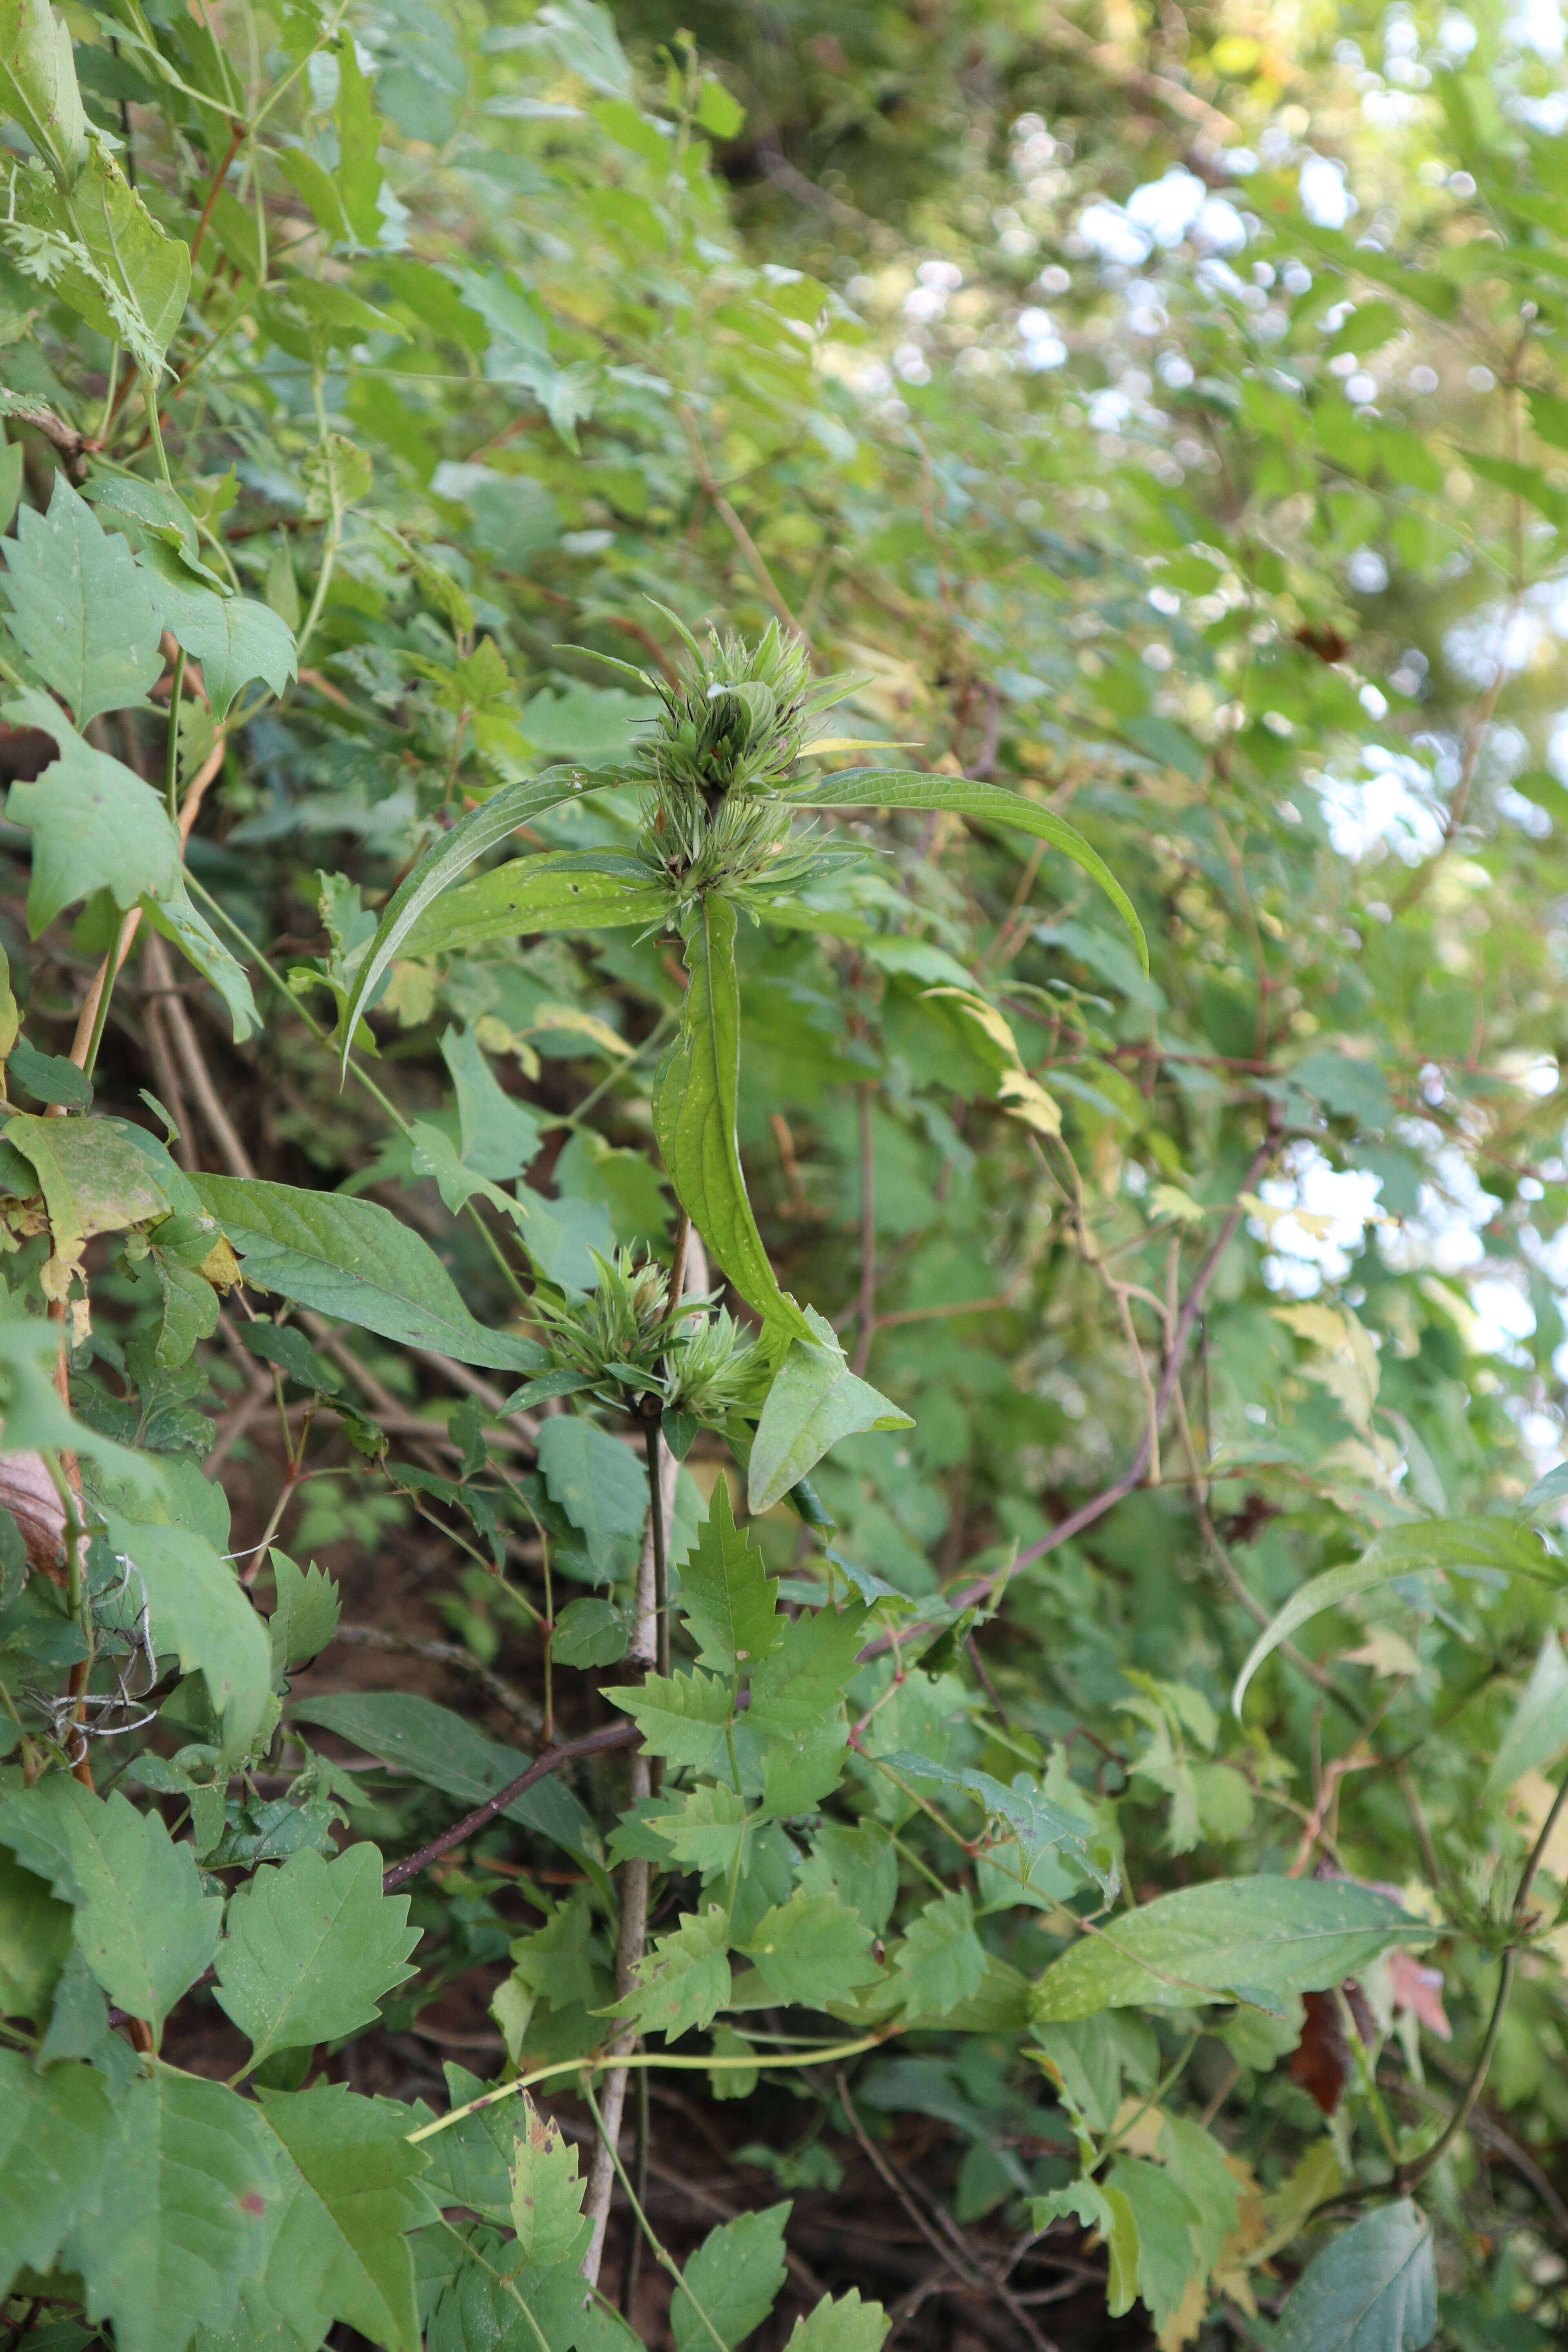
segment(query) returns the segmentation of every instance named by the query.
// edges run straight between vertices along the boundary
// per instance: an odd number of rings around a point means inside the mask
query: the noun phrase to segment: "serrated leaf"
[[[230,1564],[205,1538],[190,1528],[133,1522],[110,1512],[103,1515],[116,1555],[132,1561],[147,1598],[155,1650],[177,1654],[184,1670],[203,1673],[212,1706],[223,1721],[223,1761],[247,1754],[267,1717],[271,1693],[268,1636]]]
[[[604,2014],[632,2020],[639,2032],[662,2031],[671,2042],[693,2027],[707,2028],[716,2012],[728,2003],[731,1987],[726,1914],[715,1905],[698,1914],[682,1914],[678,1929],[656,1938],[639,1964],[636,1987]]]
[[[374,1844],[361,1842],[330,1863],[317,1851],[298,1851],[279,1866],[263,1866],[233,1897],[216,1963],[218,2003],[250,2041],[253,2067],[272,2053],[345,2037],[375,2021],[382,1997],[416,1972],[407,1958],[420,1934],[407,1926],[409,1896],[382,1895],[382,1855]]]
[[[646,1815],[647,1826],[668,1843],[672,1859],[700,1872],[704,1878],[728,1874],[748,1845],[751,1817],[745,1801],[734,1790],[721,1784],[707,1784],[687,1792],[673,1811]]]
[[[440,1041],[440,1050],[453,1081],[459,1119],[462,1158],[466,1165],[484,1177],[503,1181],[518,1177],[537,1154],[542,1130],[539,1119],[528,1107],[506,1094],[495,1076],[472,1029],[447,1028]]]
[[[427,1244],[385,1208],[367,1201],[264,1181],[204,1174],[192,1179],[205,1211],[218,1219],[253,1280],[259,1286],[406,1346],[427,1348],[468,1363],[521,1372],[536,1369],[542,1354],[536,1344],[504,1332],[488,1331],[472,1318],[451,1277]]]
[[[763,1320],[795,1338],[811,1341],[817,1338],[798,1304],[781,1291],[751,1210],[739,1155],[736,1123],[739,1067],[740,1000],[734,950],[737,912],[729,901],[712,893],[704,895],[685,940],[689,978],[679,1034],[658,1064],[653,1096],[654,1128],[667,1172],[682,1206],[702,1235],[709,1253]]]
[[[562,1413],[544,1423],[538,1438],[538,1462],[551,1496],[584,1537],[594,1570],[605,1580],[620,1580],[635,1568],[648,1508],[648,1485],[645,1468],[634,1451],[581,1415]]]
[[[870,1431],[888,1431],[914,1426],[910,1417],[851,1371],[829,1324],[813,1310],[805,1310],[814,1338],[793,1340],[768,1391],[752,1445],[748,1470],[748,1505],[753,1513],[762,1514],[782,1499],[840,1439]]]
[[[0,2305],[4,2304],[18,2268],[48,2271],[67,2230],[84,2210],[96,2208],[108,2152],[115,2133],[111,2099],[103,2075],[74,2060],[39,2070],[24,2053],[0,2049]]]
[[[1337,1984],[1387,1948],[1427,1943],[1435,1931],[1386,1895],[1355,1882],[1258,1877],[1214,1881],[1163,1895],[1130,1913],[1117,1913],[1054,1961],[1037,1982],[1032,2011],[1037,2021],[1085,2018],[1104,2009],[1126,2006],[1177,2007],[1236,1998],[1275,2010],[1288,1996]]]
[[[124,539],[107,532],[61,471],[56,474],[47,513],[24,506],[17,514],[16,538],[5,541],[5,566],[0,583],[10,609],[10,629],[44,683],[63,698],[79,730],[101,712],[141,703],[163,667],[157,614]],[[21,723],[48,726],[41,712],[47,707],[57,721],[60,714],[33,696],[39,711]]]
[[[856,1912],[830,1895],[809,1896],[797,1890],[786,1904],[767,1910],[742,1948],[753,1962],[774,1999],[783,2003],[822,2009],[829,2000],[846,1998],[858,1987],[877,1981],[882,1972],[871,1956],[871,1935]]]
[[[115,2111],[118,2131],[108,2151],[113,2190],[96,2213],[75,2223],[61,2248],[61,2265],[84,2276],[89,2317],[112,2320],[119,2352],[183,2352],[197,2325],[223,2326],[234,2314],[243,2280],[259,2274],[271,2242],[278,2190],[276,2168],[258,2110],[221,2084],[163,2068],[130,2085]]]
[[[1105,2178],[1106,2198],[1122,2197],[1131,2209],[1137,2229],[1137,2291],[1160,2329],[1165,2327],[1180,2306],[1199,2265],[1194,2232],[1203,2218],[1198,2207],[1169,2172],[1142,2158],[1120,2157]]]
[[[140,557],[140,572],[160,624],[200,667],[214,720],[221,725],[242,688],[258,677],[279,695],[296,673],[295,640],[286,625],[267,604],[241,595],[223,595],[195,581],[172,549],[152,541]]]
[[[699,1664],[718,1673],[731,1673],[739,1664],[755,1666],[775,1648],[784,1630],[778,1613],[777,1580],[768,1576],[761,1551],[750,1537],[736,1530],[726,1481],[721,1476],[716,1483],[697,1543],[681,1565],[680,1612],[699,1647]]]
[[[33,782],[12,783],[5,806],[10,820],[32,833],[32,869],[27,899],[29,933],[36,938],[68,905],[106,889],[123,911],[143,897],[166,898],[176,888],[180,855],[178,838],[161,797],[127,767],[83,741],[47,697],[31,689],[4,705],[4,716],[15,725],[37,728],[55,740],[59,754]]]
[[[1058,1853],[1068,1859],[1084,1877],[1096,1879],[1108,1900],[1114,1900],[1120,1881],[1113,1863],[1089,1843],[1097,1833],[1091,1824],[1050,1799],[1032,1777],[1019,1772],[1010,1787],[974,1769],[955,1769],[912,1752],[897,1751],[878,1759],[890,1769],[914,1780],[932,1781],[972,1793],[984,1806],[989,1818],[1005,1826],[1016,1842],[1022,1885],[1043,1859]]]
[[[403,943],[403,954],[416,959],[438,953],[460,953],[494,940],[554,932],[661,925],[669,903],[669,893],[634,858],[603,853],[563,851],[543,853],[510,862],[447,892],[417,918]]]
[[[1360,1559],[1331,1570],[1300,1588],[1258,1638],[1237,1680],[1232,1703],[1237,1717],[1248,1685],[1265,1659],[1310,1618],[1363,1592],[1420,1570],[1437,1569],[1455,1574],[1499,1572],[1560,1586],[1568,1579],[1568,1570],[1535,1532],[1503,1518],[1463,1518],[1429,1521],[1387,1528],[1374,1538]]]
[[[564,2139],[553,2120],[542,2117],[526,2093],[521,2098],[511,2177],[510,2213],[518,2254],[528,2267],[542,2267],[567,2259],[583,2237],[584,2219],[581,2210],[586,2181],[579,2175],[577,2149]]]
[[[782,1640],[752,1677],[749,1726],[763,1736],[793,1738],[816,1729],[835,1711],[845,1685],[853,1675],[869,1612],[861,1605],[804,1612],[786,1627]]]
[[[162,374],[164,353],[183,318],[190,280],[190,256],[184,243],[163,231],[102,140],[94,140],[68,196],[39,173],[21,176],[14,199],[16,215],[33,227],[54,232],[64,252],[53,289],[98,333],[124,346],[137,366],[153,377]]]
[[[259,2095],[260,2117],[278,2143],[278,2169],[284,2207],[262,2281],[269,2302],[303,2341],[320,2340],[313,2331],[340,2319],[390,2352],[420,2352],[408,2231],[428,2218],[428,2204],[417,2183],[428,2162],[425,2148],[409,2144],[410,2110],[393,2101],[359,2095],[344,2085],[321,2084],[293,2094],[263,2090]]]
[[[415,923],[471,863],[521,825],[593,787],[591,780],[577,769],[555,768],[530,782],[507,785],[469,812],[416,865],[389,899],[357,972],[342,1023],[344,1068],[356,1025],[371,1002],[383,973],[401,949]]]
[[[911,2019],[945,2014],[975,1993],[986,1973],[986,1955],[974,1928],[973,1907],[967,1894],[954,1890],[927,1904],[910,1920],[903,1937],[890,1955],[906,2015]]]
[[[1271,2352],[1420,2352],[1436,2336],[1438,2312],[1432,2225],[1409,2199],[1402,2199],[1362,2218],[1314,2257],[1288,2295],[1271,2340]]]
[[[216,1948],[222,1898],[203,1895],[192,1848],[174,1843],[158,1814],[138,1812],[119,1790],[104,1801],[65,1774],[52,1774],[35,1787],[14,1791],[0,1803],[0,1842],[76,1909],[75,1943],[110,2000],[159,2032],[171,2007],[205,1970]]]
[[[72,1943],[73,1919],[70,1906],[53,1895],[45,1880],[16,1864],[9,1852],[0,1848],[0,2017],[25,2018],[42,2025],[47,2020]]]
[[[269,1556],[275,1580],[275,1601],[268,1629],[274,1679],[316,1656],[330,1643],[341,1615],[341,1591],[336,1581],[313,1563],[303,1572],[294,1561],[274,1546]]]
[[[805,2318],[797,2318],[784,2352],[879,2352],[889,2327],[889,2317],[880,2303],[863,2303],[858,2289],[851,2288],[844,2295],[826,2295]]]
[[[699,1671],[665,1677],[649,1674],[640,1685],[603,1687],[600,1695],[635,1718],[647,1753],[663,1757],[679,1768],[700,1770],[709,1763],[731,1713],[731,1693],[724,1682]]]
[[[786,2275],[784,2231],[792,2207],[787,2201],[759,2211],[746,2213],[711,2231],[686,2264],[681,2275],[689,2293],[673,2292],[669,2317],[677,2352],[713,2352],[709,2323],[726,2347],[734,2347],[762,2324],[772,2309]]]
[[[87,158],[86,123],[76,74],[69,30],[46,0],[0,0],[0,110],[22,125],[37,151],[49,158],[68,185],[77,178]]]
[[[1010,789],[964,779],[874,770],[846,771],[814,784],[788,787],[785,795],[792,805],[818,808],[877,807],[885,809],[946,810],[1026,831],[1057,847],[1093,880],[1111,902],[1134,936],[1145,973],[1149,971],[1147,942],[1134,908],[1108,866],[1079,832],[1062,818]]]

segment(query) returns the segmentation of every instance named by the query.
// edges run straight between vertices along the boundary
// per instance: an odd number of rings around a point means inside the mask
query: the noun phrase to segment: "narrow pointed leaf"
[[[453,888],[421,913],[404,940],[401,953],[414,959],[438,952],[466,951],[492,940],[562,930],[578,931],[659,922],[669,896],[637,859],[602,853],[554,852],[512,861]]]

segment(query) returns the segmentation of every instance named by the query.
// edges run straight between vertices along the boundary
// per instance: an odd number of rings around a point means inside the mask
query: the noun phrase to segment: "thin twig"
[[[615,1724],[546,1750],[525,1770],[443,1834],[383,1873],[383,1893],[391,1893],[469,1839],[528,1790],[574,1759],[630,1746],[642,1736],[635,1723]]]

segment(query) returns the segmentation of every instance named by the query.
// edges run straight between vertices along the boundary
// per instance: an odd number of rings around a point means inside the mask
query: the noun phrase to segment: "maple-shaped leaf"
[[[731,1996],[731,1976],[727,1956],[728,1919],[716,1904],[699,1915],[683,1915],[677,1929],[658,1938],[639,1965],[637,1985],[604,2014],[635,2020],[639,2031],[662,2030],[671,2042],[694,2025],[704,2029]]]
[[[100,713],[141,703],[163,667],[158,616],[124,538],[108,533],[61,471],[55,474],[48,510],[41,514],[25,504],[17,511],[16,538],[5,542],[5,567],[0,584],[10,608],[10,630],[41,680],[65,701],[79,729]]]
[[[876,1980],[881,1972],[870,1954],[872,1937],[856,1911],[829,1895],[809,1896],[797,1890],[786,1904],[765,1912],[744,1948],[776,2000],[821,2008],[829,1999],[840,1999]]]
[[[374,1844],[361,1842],[331,1862],[313,1850],[298,1851],[279,1867],[264,1867],[234,1896],[216,1966],[220,2004],[252,2042],[252,2065],[276,2051],[341,2038],[374,2021],[381,1997],[416,1972],[406,1959],[420,1933],[407,1926],[409,1897],[381,1893],[382,1856]]]

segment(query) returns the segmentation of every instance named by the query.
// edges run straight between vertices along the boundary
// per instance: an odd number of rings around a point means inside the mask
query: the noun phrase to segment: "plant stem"
[[[704,2307],[687,2284],[674,2260],[651,2228],[637,2195],[623,2167],[613,2139],[609,2137],[590,2084],[584,2080],[582,2092],[592,2114],[603,2145],[608,2150],[610,2161],[631,2206],[637,2222],[659,2266],[665,2270],[694,2309],[720,2352],[731,2351]]]
[[[84,1075],[90,1078],[93,1073],[104,1034],[115,981],[121,967],[121,953],[130,919],[129,910],[120,910],[106,961],[104,977],[100,987],[82,1067]]]
[[[185,647],[180,646],[177,651],[173,671],[169,707],[165,770],[165,792],[168,812],[172,822],[178,822],[178,727],[187,656]]]

